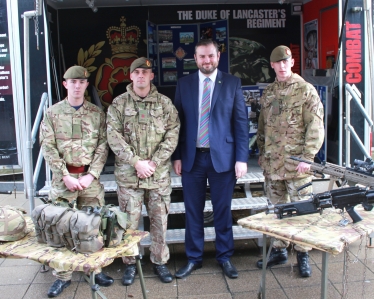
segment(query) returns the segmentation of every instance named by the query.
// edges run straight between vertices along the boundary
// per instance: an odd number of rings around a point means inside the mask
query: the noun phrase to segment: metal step
[[[238,226],[233,226],[234,240],[253,239],[262,238],[262,233],[257,232]],[[166,243],[168,244],[185,243],[185,229],[175,229],[173,230],[167,230],[166,235]],[[214,227],[204,227],[204,241],[207,242],[211,241],[215,241],[215,232]],[[140,245],[144,247],[149,247],[151,244],[150,234],[146,238],[141,239]]]
[[[268,204],[268,201],[266,197],[248,197],[246,198],[236,198],[232,199],[231,211],[232,210],[257,209],[267,208]],[[185,209],[184,202],[176,202],[170,204],[169,214],[185,214]],[[206,200],[205,205],[204,212],[209,212],[213,211],[213,207],[210,200]],[[148,216],[147,211],[145,205],[143,205],[142,212],[142,216]]]
[[[117,185],[114,179],[114,174],[105,174],[100,177],[100,181],[103,185],[106,193],[113,192],[117,192]],[[237,180],[237,184],[241,184],[254,183],[263,182],[264,180],[263,174],[260,172],[249,172],[241,178]],[[171,185],[173,189],[178,188],[182,188],[182,184],[181,177],[176,175],[172,170],[171,175]],[[49,191],[51,186],[45,186],[37,192],[37,196],[48,196]],[[207,185],[209,185],[208,183],[207,181]]]

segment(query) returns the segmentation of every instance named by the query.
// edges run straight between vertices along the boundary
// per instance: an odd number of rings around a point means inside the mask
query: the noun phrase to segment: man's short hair
[[[199,40],[195,47],[195,54],[197,49],[200,46],[207,46],[212,45],[216,48],[217,54],[219,51],[219,47],[216,41],[215,41],[211,39],[203,39]]]

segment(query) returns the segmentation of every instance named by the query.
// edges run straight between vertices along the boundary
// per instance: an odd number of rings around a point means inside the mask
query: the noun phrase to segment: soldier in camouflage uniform
[[[308,199],[308,195],[313,191],[311,186],[301,190],[299,196],[297,190],[301,186],[311,182],[312,178],[308,172],[310,168],[309,164],[301,162],[296,166],[286,160],[291,156],[297,156],[306,160],[312,161],[319,150],[324,140],[323,107],[317,92],[315,88],[298,75],[291,71],[294,61],[290,49],[285,46],[278,46],[271,53],[271,65],[276,74],[276,80],[265,89],[261,99],[261,110],[258,124],[257,141],[260,153],[259,163],[264,172],[266,193],[272,204],[279,204]],[[268,267],[278,264],[285,264],[288,258],[287,253],[288,242],[276,239],[268,261]],[[299,270],[302,277],[311,277],[308,252],[312,248],[299,245],[295,245]],[[262,269],[262,260],[258,260],[257,266]]]
[[[118,187],[117,193],[121,211],[127,212],[128,228],[137,229],[141,213],[143,200],[146,206],[150,221],[150,233],[151,237],[150,258],[153,264],[154,271],[164,283],[172,282],[172,277],[166,265],[169,258],[169,250],[165,240],[167,227],[167,220],[170,203],[171,186],[170,171],[171,166],[170,157],[177,145],[180,124],[177,111],[169,98],[159,93],[151,81],[154,77],[151,61],[143,57],[135,60],[130,67],[130,77],[133,82],[127,86],[127,92],[115,98],[107,113],[108,142],[115,155],[115,174]],[[132,285],[136,274],[135,258],[122,258],[126,266],[122,280],[123,285]]]
[[[104,206],[104,190],[99,181],[99,177],[108,155],[108,148],[106,132],[105,115],[101,109],[84,99],[84,93],[89,83],[87,79],[89,75],[86,69],[80,66],[74,66],[65,71],[63,84],[67,91],[67,98],[49,108],[46,113],[40,127],[40,142],[44,157],[51,169],[53,174],[52,184],[48,199],[59,206],[72,206],[76,203],[78,209],[84,206]],[[72,271],[53,271],[57,279],[48,291],[48,297],[56,297],[71,283]],[[95,274],[95,282],[101,286],[110,286],[114,280],[100,271]]]

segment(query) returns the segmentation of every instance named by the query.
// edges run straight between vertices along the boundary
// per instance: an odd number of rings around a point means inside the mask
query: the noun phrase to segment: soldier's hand
[[[78,180],[82,188],[85,189],[90,186],[90,185],[94,179],[94,177],[91,173],[87,174],[79,178]]]
[[[310,171],[310,167],[311,165],[307,163],[301,162],[300,162],[297,167],[296,169],[298,173],[302,174]]]
[[[182,166],[182,164],[181,160],[177,160],[173,161],[173,168],[176,175],[181,176]]]
[[[237,161],[235,165],[235,171],[236,177],[237,179],[242,177],[243,176],[247,173],[247,163],[245,162],[241,162]]]
[[[149,164],[150,161],[148,160],[140,160],[136,162],[135,167],[137,174],[139,178],[145,178],[150,177],[154,172],[155,170],[156,169]]]
[[[78,179],[75,178],[69,175],[65,175],[67,176],[63,176],[63,180],[67,188],[72,192],[74,192],[78,190],[83,190],[83,189],[78,180]]]

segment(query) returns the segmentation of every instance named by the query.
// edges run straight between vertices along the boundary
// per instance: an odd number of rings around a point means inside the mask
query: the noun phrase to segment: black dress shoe
[[[173,279],[173,278],[169,270],[165,264],[161,265],[154,264],[153,267],[155,275],[156,273],[160,279],[163,283],[170,283]]]
[[[283,264],[287,263],[288,259],[288,255],[287,250],[286,248],[272,248],[267,264],[267,268],[274,266],[274,265]],[[263,265],[263,260],[261,259],[262,260],[258,260],[256,265],[257,265],[258,268],[262,269]]]
[[[236,269],[232,264],[230,261],[227,261],[223,263],[220,263],[221,268],[222,268],[225,275],[230,278],[233,279],[238,277],[238,273]]]
[[[96,275],[95,276],[95,283],[99,285],[100,286],[107,287],[113,284],[114,281],[113,278],[110,277],[105,274],[105,273],[102,272]]]
[[[299,271],[301,277],[310,277],[312,273],[311,266],[310,268],[309,261],[309,257],[308,252],[297,252],[297,259]]]
[[[49,289],[47,294],[49,298],[57,297],[58,295],[62,293],[64,289],[68,287],[71,283],[71,280],[65,281],[63,281],[59,279],[57,279]]]
[[[134,283],[135,276],[137,273],[137,271],[136,264],[130,264],[128,265],[127,265],[122,278],[122,283],[124,286],[128,286]]]
[[[189,276],[192,272],[193,271],[202,267],[202,264],[195,264],[191,262],[188,262],[185,266],[180,269],[175,273],[175,277],[179,278],[183,278]]]

